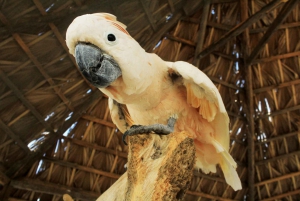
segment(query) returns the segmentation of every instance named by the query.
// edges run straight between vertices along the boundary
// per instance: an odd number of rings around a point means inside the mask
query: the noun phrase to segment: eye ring
[[[104,38],[105,43],[107,43],[109,45],[115,45],[119,42],[118,41],[116,34],[112,33],[114,32],[108,31],[106,32],[105,32],[103,36]]]
[[[110,33],[107,35],[107,40],[111,42],[117,41],[116,40],[116,38],[114,34]]]

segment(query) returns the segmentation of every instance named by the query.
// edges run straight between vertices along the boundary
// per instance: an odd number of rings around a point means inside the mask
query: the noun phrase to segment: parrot
[[[165,61],[155,54],[146,52],[140,45],[127,31],[125,25],[117,20],[116,16],[108,13],[95,13],[82,15],[75,18],[66,30],[66,43],[70,53],[74,56],[77,64],[84,77],[94,86],[108,96],[108,104],[112,121],[123,134],[124,144],[126,137],[143,133],[154,133],[160,135],[165,135],[175,132],[187,132],[194,139],[196,163],[195,168],[207,174],[211,172],[216,174],[216,168],[218,164],[224,173],[225,181],[236,191],[242,189],[241,182],[236,170],[237,164],[229,153],[230,138],[229,133],[229,118],[220,94],[213,82],[200,70],[188,62],[180,61],[173,62]]]

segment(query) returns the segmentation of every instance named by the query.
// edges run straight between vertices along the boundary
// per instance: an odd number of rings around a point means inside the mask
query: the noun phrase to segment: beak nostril
[[[99,68],[97,64],[97,67],[90,67],[89,70],[94,73],[96,73],[97,72]]]

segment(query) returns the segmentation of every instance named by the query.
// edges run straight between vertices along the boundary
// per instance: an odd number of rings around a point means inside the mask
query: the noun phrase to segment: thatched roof
[[[300,200],[300,136],[299,132],[300,114],[300,20],[300,3],[296,0],[259,0],[255,1],[239,0],[130,0],[126,1],[68,0],[63,1],[51,0],[1,0],[0,6],[0,199],[13,201],[26,200],[62,200],[62,195],[68,193],[76,200],[94,200],[107,189],[126,171],[127,147],[121,141],[122,135],[111,121],[107,104],[107,98],[85,80],[78,71],[74,58],[69,54],[65,42],[65,33],[68,26],[75,17],[86,13],[107,12],[116,15],[120,21],[127,25],[129,33],[149,52],[153,51],[167,61],[183,60],[195,64],[213,80],[220,92],[231,120],[230,132],[231,142],[230,152],[238,164],[237,170],[243,185],[243,190],[235,192],[226,183],[220,170],[215,174],[206,175],[196,170],[185,200]]]

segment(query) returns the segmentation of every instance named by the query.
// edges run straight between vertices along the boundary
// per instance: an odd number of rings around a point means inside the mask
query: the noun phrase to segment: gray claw
[[[168,120],[168,121],[167,125],[159,124],[155,124],[146,126],[140,125],[132,125],[129,130],[128,130],[123,134],[122,139],[123,143],[127,146],[126,137],[129,136],[140,134],[144,134],[155,133],[161,135],[167,135],[173,132],[174,130],[174,126],[176,122],[177,118],[177,116],[173,115]]]

